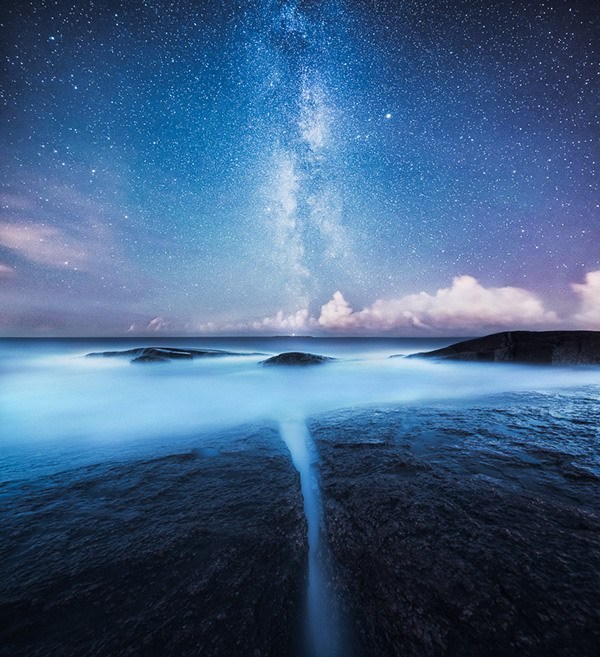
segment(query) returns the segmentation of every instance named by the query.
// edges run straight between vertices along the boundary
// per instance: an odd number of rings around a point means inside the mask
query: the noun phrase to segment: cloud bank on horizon
[[[581,302],[580,309],[574,317],[574,322],[582,327],[600,331],[600,271],[594,271],[586,274],[585,281],[583,284],[577,283],[572,284],[572,288],[579,298]]]
[[[132,324],[127,332],[134,334],[168,333],[209,335],[228,334],[270,334],[383,335],[406,335],[413,336],[473,334],[504,330],[526,329],[530,330],[575,329],[600,330],[600,270],[587,273],[584,283],[572,283],[571,288],[579,302],[575,312],[569,316],[560,315],[555,311],[547,308],[538,296],[525,289],[507,286],[501,287],[485,287],[474,277],[467,275],[454,277],[451,287],[439,289],[433,294],[424,291],[395,298],[379,299],[361,310],[354,310],[340,291],[336,291],[330,300],[323,304],[318,315],[312,315],[307,307],[286,315],[281,309],[275,315],[243,322],[195,322],[176,325],[163,317],[155,317],[146,324]]]

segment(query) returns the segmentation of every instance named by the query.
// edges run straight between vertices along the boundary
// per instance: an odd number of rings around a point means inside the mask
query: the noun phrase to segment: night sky
[[[0,248],[0,333],[7,335],[231,334],[265,334],[466,335],[506,328],[600,328],[599,63],[600,10],[595,2],[483,0],[231,1],[6,1],[1,11]]]

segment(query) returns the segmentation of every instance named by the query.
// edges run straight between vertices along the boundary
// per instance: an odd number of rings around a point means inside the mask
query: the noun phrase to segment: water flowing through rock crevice
[[[293,464],[300,476],[301,490],[308,531],[308,582],[306,603],[307,607],[307,644],[310,657],[338,657],[338,641],[331,601],[328,596],[322,560],[321,528],[321,502],[317,476],[314,466],[315,458],[313,442],[304,417],[300,416],[293,416],[281,420],[279,425],[281,436],[290,453]]]

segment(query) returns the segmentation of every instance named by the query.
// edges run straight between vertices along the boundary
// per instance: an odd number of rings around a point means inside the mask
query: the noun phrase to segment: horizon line
[[[255,334],[179,335],[161,335],[143,334],[133,335],[129,334],[117,335],[0,335],[0,340],[114,340],[199,340],[206,339],[210,340],[227,339],[298,339],[337,340],[341,339],[368,340],[378,339],[383,340],[447,340],[451,339],[462,340],[483,337],[500,333],[517,332],[531,332],[535,333],[550,332],[568,332],[572,333],[599,332],[592,329],[557,329],[545,330],[520,328],[484,333],[461,335],[431,335],[427,336],[401,335],[356,335],[350,334],[340,335]]]

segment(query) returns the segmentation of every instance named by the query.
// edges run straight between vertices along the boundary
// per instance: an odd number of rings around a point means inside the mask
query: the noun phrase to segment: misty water
[[[326,547],[321,542],[323,495],[319,485],[319,454],[309,427],[322,418],[339,417],[407,409],[406,427],[434,408],[443,409],[461,425],[474,407],[509,405],[519,415],[519,405],[534,399],[560,399],[557,414],[566,400],[584,400],[593,409],[600,400],[600,369],[591,367],[530,367],[505,364],[482,364],[403,359],[402,355],[438,348],[454,340],[348,340],[298,338],[248,339],[135,341],[131,340],[4,340],[1,344],[0,377],[0,480],[5,500],[19,493],[24,482],[43,482],[92,465],[126,463],[194,450],[209,457],[215,449],[214,435],[221,436],[219,446],[255,427],[270,427],[274,449],[284,446],[300,478],[308,546],[305,614],[312,654],[321,657],[343,653],[321,559]],[[149,344],[229,350],[239,355],[160,363],[134,364],[127,358],[84,358],[88,352],[123,349]],[[266,367],[260,362],[272,355],[291,350],[316,353],[336,358],[332,362],[312,367]],[[587,472],[600,477],[600,464],[593,460],[594,443],[585,444]],[[510,450],[510,441],[501,447],[489,439],[489,450]],[[531,418],[531,431],[538,430],[539,418]],[[461,450],[459,431],[454,448]],[[245,448],[252,455],[251,437]],[[419,449],[427,451],[427,437]]]
[[[280,423],[338,410],[389,404],[426,404],[440,400],[469,400],[501,392],[571,389],[600,384],[599,368],[534,367],[500,364],[480,364],[389,358],[442,347],[456,340],[351,340],[286,338],[280,339],[164,340],[159,341],[111,340],[3,340],[0,366],[2,482],[45,474],[99,460],[132,457],[202,442],[202,434],[249,423]],[[232,350],[242,355],[155,364],[131,364],[127,358],[84,358],[86,353],[153,345]],[[264,367],[259,363],[271,355],[291,350],[317,353],[339,359],[320,367],[292,368]]]

